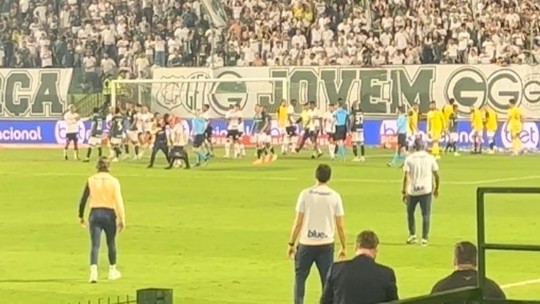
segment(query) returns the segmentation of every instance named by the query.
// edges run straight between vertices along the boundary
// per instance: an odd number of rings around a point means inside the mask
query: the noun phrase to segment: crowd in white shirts
[[[540,2],[535,0],[304,0],[278,1],[248,0],[221,0],[229,16],[229,27],[222,29],[212,29],[199,0],[0,0],[0,67],[80,67],[92,74],[95,70],[111,73],[119,69],[126,69],[134,77],[148,77],[155,66],[212,66],[350,65],[373,66],[390,64],[451,63],[485,64],[540,63]]]

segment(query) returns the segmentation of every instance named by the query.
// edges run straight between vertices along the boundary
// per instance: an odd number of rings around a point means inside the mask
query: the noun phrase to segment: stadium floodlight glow
[[[154,105],[158,104],[164,108],[175,108],[182,104],[194,104],[201,105],[200,99],[209,100],[210,106],[216,106],[212,100],[226,100],[217,105],[223,109],[224,105],[231,104],[236,100],[242,100],[243,105],[252,108],[259,100],[258,95],[269,92],[277,92],[278,96],[271,95],[276,100],[271,100],[272,105],[280,104],[281,99],[287,99],[289,92],[289,79],[281,77],[244,78],[232,77],[210,78],[206,77],[194,78],[181,78],[177,77],[154,79],[128,79],[112,80],[111,85],[111,104],[115,107],[123,94],[127,94],[121,90],[129,91],[130,97],[130,102]],[[245,98],[242,94],[249,94],[250,98]],[[209,98],[212,93],[215,97],[219,93],[219,97]],[[280,90],[273,90],[277,86]],[[235,88],[242,88],[236,92]]]

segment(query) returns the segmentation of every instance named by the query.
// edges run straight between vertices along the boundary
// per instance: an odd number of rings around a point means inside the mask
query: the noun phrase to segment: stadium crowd
[[[229,16],[229,28],[212,29],[200,0],[4,0],[0,4],[0,67],[30,68],[35,67],[80,67],[89,72],[99,69],[106,74],[119,68],[128,70],[135,77],[146,77],[154,66],[212,66],[348,65],[375,66],[389,64],[418,64],[457,63],[480,64],[540,63],[540,1],[532,0],[308,0],[276,1],[248,0],[222,0]]]

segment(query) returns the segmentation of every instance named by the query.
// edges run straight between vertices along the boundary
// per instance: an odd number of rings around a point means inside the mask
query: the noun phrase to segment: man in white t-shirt
[[[404,175],[402,189],[402,195],[407,206],[409,237],[406,244],[413,244],[417,243],[415,220],[415,208],[419,204],[422,212],[422,246],[427,246],[428,242],[430,223],[432,196],[438,197],[439,192],[440,178],[438,172],[439,168],[435,158],[425,150],[425,144],[421,138],[416,138],[413,147],[415,152],[411,154],[405,159],[404,167]]]
[[[242,118],[241,113],[236,105],[231,105],[230,110],[226,113],[225,117],[227,121],[227,139],[225,145],[225,158],[229,158],[230,154],[231,146],[234,146],[233,158],[239,157],[240,153],[240,147],[239,143],[240,135],[240,130]]]
[[[69,105],[68,111],[64,115],[64,119],[66,126],[66,140],[64,150],[64,160],[69,160],[67,155],[70,143],[73,142],[74,150],[74,159],[78,161],[78,138],[79,130],[78,123],[80,119],[79,115],[76,111],[75,105]]]
[[[169,154],[169,166],[165,169],[171,169],[175,166],[179,166],[179,162],[181,161],[185,164],[185,169],[191,169],[190,165],[187,150],[184,148],[187,146],[189,138],[189,130],[185,127],[181,118],[177,117],[175,119],[174,126],[171,131],[169,135],[169,145],[171,148]]]
[[[295,260],[294,304],[304,304],[305,283],[314,262],[317,266],[323,287],[329,270],[334,260],[334,236],[337,229],[341,245],[338,256],[340,260],[346,258],[346,235],[344,227],[344,210],[341,196],[327,185],[331,177],[331,169],[328,165],[322,164],[317,167],[315,174],[317,184],[302,191],[299,196],[296,206],[296,215],[292,229],[291,236],[288,246],[288,256]]]

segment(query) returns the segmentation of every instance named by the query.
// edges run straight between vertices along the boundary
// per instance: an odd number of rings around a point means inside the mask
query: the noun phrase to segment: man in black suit
[[[351,260],[334,263],[331,270],[328,275],[326,284],[320,302],[322,304],[373,304],[393,301],[398,299],[396,279],[394,271],[390,268],[379,264],[375,262],[378,251],[379,240],[376,234],[372,231],[363,231],[357,236],[356,243],[356,257]]]
[[[455,270],[453,273],[436,283],[431,292],[431,294],[467,287],[474,287],[478,286],[477,259],[477,248],[473,243],[466,241],[458,242],[454,249],[454,264]],[[485,299],[501,300],[505,300],[506,298],[505,294],[496,282],[486,278],[485,289],[483,291]]]

